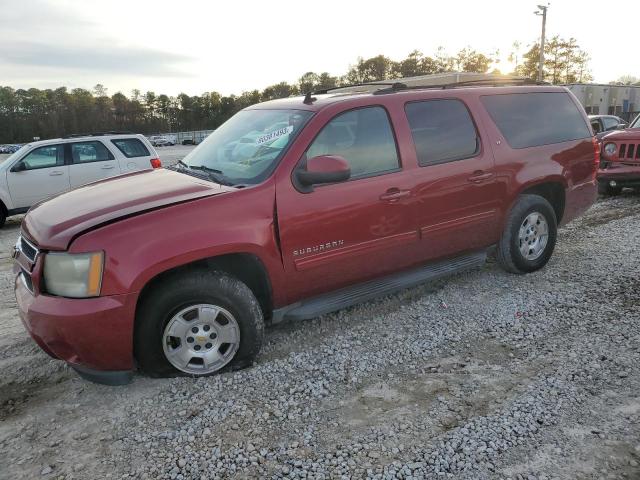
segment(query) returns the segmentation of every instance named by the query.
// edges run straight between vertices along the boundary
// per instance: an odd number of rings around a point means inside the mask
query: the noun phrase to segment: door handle
[[[411,193],[410,190],[401,190],[397,188],[392,188],[388,190],[384,194],[380,195],[379,199],[383,201],[387,201],[394,202],[402,198],[409,197]]]
[[[473,175],[468,178],[468,182],[479,183],[494,177],[494,173],[489,172],[485,172],[481,170],[480,170],[473,172]]]
[[[115,167],[113,165],[104,165],[100,168],[105,170],[112,169]]]
[[[64,174],[64,172],[62,171],[52,171],[48,174],[51,176],[59,176]]]

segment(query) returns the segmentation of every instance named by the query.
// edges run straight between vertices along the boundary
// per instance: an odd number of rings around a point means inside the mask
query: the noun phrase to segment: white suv
[[[157,152],[144,136],[133,134],[98,134],[89,136],[73,136],[30,143],[25,145],[0,164],[0,227],[4,224],[6,217],[25,212],[33,205],[45,199],[73,188],[106,178],[136,171],[162,167]]]

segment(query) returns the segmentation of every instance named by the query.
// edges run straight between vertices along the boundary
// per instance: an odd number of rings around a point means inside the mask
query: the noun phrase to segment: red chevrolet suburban
[[[264,324],[315,317],[371,298],[482,264],[489,249],[495,247],[498,263],[509,272],[526,273],[543,268],[554,251],[557,228],[584,212],[597,199],[596,172],[600,154],[586,115],[573,95],[563,87],[527,86],[448,85],[420,87],[397,83],[373,86],[366,92],[332,91],[256,104],[236,114],[174,167],[125,175],[84,186],[35,206],[26,215],[15,251],[17,304],[25,326],[42,350],[68,363],[86,379],[109,384],[127,383],[136,367],[152,376],[206,375],[251,364],[261,348]]]
[[[597,176],[600,193],[608,195],[619,195],[624,187],[640,189],[640,116],[639,114],[627,129],[615,131],[604,136],[602,140],[602,159]]]

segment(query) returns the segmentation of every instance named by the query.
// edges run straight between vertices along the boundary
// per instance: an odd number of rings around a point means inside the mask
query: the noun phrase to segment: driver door
[[[70,189],[69,168],[65,163],[64,145],[47,145],[31,150],[7,172],[7,180],[12,201],[15,209],[27,208],[45,199]]]
[[[402,169],[390,121],[385,109],[379,105],[348,111],[337,115],[325,125],[306,151],[305,157],[309,158],[325,155],[339,155],[348,162],[351,170],[351,179],[343,182],[316,186],[306,193],[296,189],[288,176],[277,183],[278,221],[285,269],[287,273],[288,300],[292,302],[395,271],[410,263],[412,257],[407,251],[407,247],[418,245],[418,233],[410,216],[412,179],[410,173]]]

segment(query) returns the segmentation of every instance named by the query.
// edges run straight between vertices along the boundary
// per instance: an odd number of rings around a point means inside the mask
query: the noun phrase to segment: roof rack
[[[357,83],[343,86],[335,87],[328,88],[312,92],[314,94],[325,94],[331,91],[337,90],[348,89],[357,87],[380,86],[390,86],[398,82],[369,82],[367,83]]]
[[[363,83],[327,89],[314,93],[342,92],[347,93],[371,93],[375,95],[394,93],[399,91],[425,89],[439,89],[458,88],[472,86],[508,86],[531,85],[549,85],[549,82],[541,82],[524,77],[506,76],[487,74],[459,73],[453,72],[446,74],[438,74],[404,78],[388,82],[379,82]],[[387,88],[374,88],[380,86]],[[441,82],[438,80],[446,80]]]
[[[85,137],[94,137],[110,135],[125,135],[133,134],[133,132],[125,131],[109,131],[105,132],[100,132],[81,134],[69,134],[62,137],[63,139],[67,139]]]

